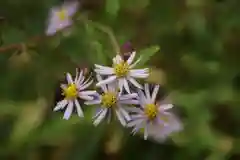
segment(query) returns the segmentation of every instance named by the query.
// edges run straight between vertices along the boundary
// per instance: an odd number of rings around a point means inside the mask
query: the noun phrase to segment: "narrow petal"
[[[103,70],[108,72],[112,74],[114,73],[114,69],[110,67],[103,66],[95,64],[95,67],[99,69],[99,70]]]
[[[135,107],[131,106],[133,107],[124,107],[125,110],[129,112],[134,113],[142,114],[142,113],[143,111],[139,108]],[[143,117],[142,115],[140,116]],[[133,115],[132,114],[132,116],[133,116]],[[136,117],[135,116],[135,118],[136,118]]]
[[[116,60],[117,64],[122,62],[123,60],[121,56],[120,55],[116,55]]]
[[[92,80],[86,84],[79,87],[80,90],[83,90],[89,87],[93,82],[93,80]]]
[[[129,93],[130,94],[131,93],[130,90],[127,80],[125,78],[123,79],[124,85],[124,87],[128,94]]]
[[[130,121],[131,119],[130,115],[127,113],[127,111],[120,107],[119,106],[119,110],[118,108],[119,112],[121,112],[124,117],[127,121]]]
[[[81,70],[79,74],[78,75],[77,79],[75,83],[79,85],[84,81],[83,71]]]
[[[158,85],[157,84],[154,88],[151,99],[152,103],[155,102],[157,94],[159,90],[160,86]]]
[[[72,77],[70,73],[68,73],[67,72],[66,77],[68,84],[72,84],[73,82],[73,81]]]
[[[134,127],[141,124],[144,120],[142,119],[136,119],[138,120],[133,120],[128,123],[127,126],[128,127]]]
[[[86,95],[91,96],[89,95],[94,95],[98,92],[94,91],[83,91],[79,92],[80,95],[84,95],[85,96]]]
[[[78,101],[79,100],[75,100],[76,110],[77,108],[77,113],[79,117],[84,117],[84,115],[80,105]]]
[[[107,92],[107,88],[106,85],[102,85],[100,86],[102,90],[106,93]],[[101,76],[98,74],[96,76],[98,82],[102,81],[103,80]]]
[[[136,93],[133,93],[129,94],[121,95],[119,98],[119,100],[126,100],[136,98],[138,97],[138,94]]]
[[[148,125],[146,123],[144,130],[144,140],[147,140],[148,136]]]
[[[96,126],[104,119],[107,113],[108,109],[106,108],[101,111],[103,112],[100,112],[99,116],[94,120],[93,124]]]
[[[144,106],[148,103],[147,99],[144,94],[142,90],[140,90],[138,91],[140,104],[144,109]]]
[[[99,86],[111,83],[115,81],[117,77],[115,76],[110,76],[110,77],[104,80],[97,83],[96,86]]]
[[[165,111],[170,109],[173,108],[173,104],[161,104],[159,107],[160,112],[161,111]]]
[[[146,98],[148,103],[151,103],[151,100],[149,88],[149,84],[145,83],[144,87],[145,95],[146,93]]]
[[[127,79],[136,87],[140,89],[144,88],[142,86],[142,85],[137,82],[134,78],[130,77]]]
[[[150,77],[149,76],[149,74],[132,74],[130,71],[130,76],[136,78],[141,78],[142,79]]]
[[[55,106],[54,111],[58,111],[58,110],[62,109],[67,105],[68,101],[64,99],[64,100],[61,101],[57,103],[56,108]]]
[[[131,65],[130,66],[131,69],[135,67],[140,61],[141,59],[140,58],[138,59]]]
[[[132,53],[128,59],[127,62],[129,65],[133,62],[134,58],[135,58],[136,52],[135,51],[133,52]]]
[[[118,103],[124,104],[135,105],[139,105],[140,101],[139,103],[139,100],[134,100],[128,99],[130,100],[122,100]]]
[[[73,103],[71,100],[68,104],[66,109],[64,113],[63,119],[68,120],[70,117],[72,113],[73,109]]]
[[[123,126],[126,126],[126,122],[124,118],[119,111],[120,110],[117,110],[115,111],[118,119]]]
[[[94,69],[95,72],[101,75],[112,75],[113,73],[111,71],[98,69]]]
[[[94,99],[92,96],[84,95],[79,95],[80,98],[85,100],[90,101]]]
[[[101,100],[99,99],[97,100],[93,100],[84,102],[84,104],[89,105],[94,105],[102,103],[101,102]]]
[[[122,78],[121,77],[118,81],[119,88],[120,92],[120,96],[122,94],[124,83],[124,79]]]

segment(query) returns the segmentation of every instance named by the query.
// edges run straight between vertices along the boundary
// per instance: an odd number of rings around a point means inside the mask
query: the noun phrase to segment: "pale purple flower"
[[[137,64],[140,60],[140,59],[137,60],[133,63],[136,53],[137,52],[132,52],[132,53],[129,58],[125,61],[124,61],[120,55],[115,55],[117,56],[113,58],[113,67],[102,66],[100,65],[95,64],[96,69],[95,70],[96,73],[101,75],[108,76],[106,79],[100,81],[95,85],[100,86],[106,84],[112,83],[113,82],[117,82],[117,83],[119,87],[121,93],[123,89],[123,88],[128,92],[126,93],[131,93],[130,88],[128,82],[129,82],[135,86],[136,87],[141,89],[142,87],[142,85],[138,83],[135,79],[136,78],[147,78],[149,75],[149,70],[148,68],[142,69],[134,69]]]
[[[121,95],[116,84],[117,83],[113,83],[106,85],[104,84],[100,86],[103,92],[103,94],[102,95],[98,94],[95,98],[94,100],[86,101],[85,104],[88,105],[97,105],[97,111],[96,115],[93,116],[94,121],[93,123],[95,126],[99,124],[103,119],[107,119],[108,123],[115,114],[117,118],[123,126],[126,126],[127,122],[131,120],[130,116],[128,112],[128,108],[134,108],[134,107],[130,105],[137,105],[140,103],[137,99],[138,96],[137,93],[134,93]],[[101,75],[97,75],[97,77],[98,81],[102,81]]]
[[[70,1],[68,2],[64,2],[62,6],[53,7],[50,12],[49,18],[48,20],[48,24],[46,32],[47,35],[53,35],[58,31],[63,29],[71,25],[72,23],[72,17],[76,12],[78,8],[79,4],[78,1]]]
[[[90,90],[84,90],[86,89],[92,84],[93,80],[90,80],[90,77],[87,79],[86,80],[82,70],[79,74],[78,69],[74,81],[72,78],[71,74],[69,73],[66,74],[67,84],[62,84],[61,86],[62,90],[62,94],[63,94],[65,98],[59,102],[57,104],[54,109],[54,111],[56,111],[66,108],[63,118],[64,119],[68,120],[72,114],[74,105],[76,106],[77,113],[79,117],[84,117],[84,115],[82,109],[78,100],[78,98],[85,100],[93,100],[93,96],[98,92]]]
[[[159,88],[159,84],[154,87],[152,95],[150,93],[148,84],[144,84],[145,95],[142,90],[139,90],[139,92],[140,108],[133,108],[132,111],[134,113],[131,117],[132,121],[128,123],[127,127],[133,127],[132,133],[134,134],[142,130],[143,128],[144,136],[145,141],[148,137],[150,137],[158,141],[161,141],[166,139],[171,133],[179,131],[182,127],[180,122],[176,117],[175,115],[168,111],[174,106],[171,104],[157,104],[156,102],[156,98]]]

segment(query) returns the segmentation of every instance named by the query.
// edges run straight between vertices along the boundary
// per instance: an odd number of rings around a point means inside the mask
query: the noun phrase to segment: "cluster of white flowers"
[[[61,84],[62,93],[65,98],[56,104],[54,111],[57,111],[66,108],[63,118],[67,120],[69,119],[75,107],[79,117],[85,117],[81,106],[78,100],[82,99],[85,105],[96,105],[96,113],[93,117],[93,124],[97,125],[105,119],[109,122],[116,117],[123,126],[132,128],[132,133],[134,134],[143,131],[144,139],[146,139],[150,136],[156,140],[163,140],[171,133],[181,130],[181,124],[174,114],[168,111],[174,106],[171,104],[157,103],[156,98],[159,89],[159,85],[155,86],[152,93],[150,93],[149,84],[144,84],[144,87],[135,79],[146,79],[149,75],[149,68],[141,69],[134,69],[140,60],[140,58],[133,62],[137,52],[132,52],[128,59],[124,60],[120,55],[116,55],[113,59],[113,63],[112,67],[103,66],[95,64],[95,70],[97,82],[96,86],[102,88],[102,94],[101,94],[94,90],[85,90],[92,85],[93,81],[91,77],[86,78],[83,71],[76,70],[76,75],[74,80],[70,73],[66,73],[67,84]],[[79,5],[77,1],[72,1],[70,2],[66,2],[61,6],[52,8],[46,32],[47,35],[53,35],[58,31],[72,25],[72,17],[75,13]]]
[[[93,123],[95,126],[104,120],[110,122],[112,118],[117,118],[122,125],[123,126],[132,128],[132,133],[134,134],[143,131],[144,139],[147,139],[149,136],[157,140],[164,140],[168,135],[181,129],[180,121],[169,111],[174,105],[170,104],[158,103],[156,99],[160,86],[156,84],[152,93],[150,93],[149,84],[145,83],[143,87],[136,79],[137,78],[146,79],[149,75],[149,68],[139,69],[135,69],[136,65],[141,60],[139,59],[134,62],[136,52],[132,52],[128,59],[126,61],[119,55],[113,58],[113,67],[102,66],[96,64],[95,67],[96,78],[98,82],[96,84],[97,87],[101,88],[102,94],[99,93],[93,90],[86,90],[93,82],[92,77],[86,78],[82,71],[77,71],[74,81],[71,75],[67,72],[66,77],[68,84],[61,84],[62,93],[65,98],[56,104],[54,111],[66,108],[63,118],[65,119],[69,119],[73,111],[74,103],[79,117],[84,117],[84,115],[80,104],[78,100],[80,99],[84,100],[84,105],[95,105],[96,109],[96,113],[93,117]]]

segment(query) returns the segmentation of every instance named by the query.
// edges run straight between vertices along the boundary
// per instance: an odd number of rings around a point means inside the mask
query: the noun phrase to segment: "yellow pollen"
[[[157,115],[158,109],[157,111],[157,106],[154,104],[147,104],[144,109],[144,112],[147,117],[151,120],[155,119]]]
[[[69,85],[68,86],[68,87],[64,89],[63,90],[63,95],[64,95],[66,99],[73,99],[77,98],[78,93],[77,88],[75,84],[71,84]]]
[[[130,67],[128,63],[124,61],[120,62],[122,63],[116,64],[114,66],[114,71],[117,77],[123,77],[127,75],[130,69]]]
[[[108,93],[104,93],[102,96],[102,105],[106,107],[107,108],[113,107],[116,103],[117,102],[117,98],[115,93],[107,92]]]
[[[66,20],[67,16],[67,12],[66,9],[62,9],[56,13],[59,19],[62,21]]]

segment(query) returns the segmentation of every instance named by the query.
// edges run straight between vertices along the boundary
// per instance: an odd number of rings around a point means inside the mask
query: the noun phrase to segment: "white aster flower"
[[[127,108],[135,108],[132,106],[130,107],[129,105],[135,105],[139,104],[139,101],[137,100],[138,94],[136,93],[121,95],[116,84],[117,83],[113,83],[106,85],[104,84],[100,86],[103,91],[103,95],[98,94],[94,100],[91,100],[84,103],[87,105],[98,105],[97,108],[97,112],[95,116],[93,117],[94,121],[94,125],[98,125],[102,120],[106,118],[109,122],[114,114],[115,114],[118,119],[123,126],[126,126],[127,122],[131,120],[129,113],[127,112]],[[99,81],[103,80],[102,79],[100,75],[97,75],[98,82]]]
[[[137,78],[147,78],[149,75],[149,70],[148,68],[142,69],[133,69],[140,60],[141,59],[139,59],[133,63],[134,58],[136,54],[136,52],[132,52],[132,53],[128,59],[129,60],[124,61],[120,55],[117,55],[117,56],[113,58],[113,67],[109,67],[98,65],[96,63],[95,68],[96,66],[95,72],[98,74],[106,76],[110,76],[104,80],[100,81],[95,85],[100,86],[104,84],[108,84],[116,81],[117,82],[119,86],[120,92],[122,92],[123,88],[129,93],[131,93],[130,90],[128,83],[129,82],[133,84],[136,87],[141,89],[143,87],[134,79]]]
[[[57,103],[57,104],[54,109],[54,111],[59,111],[57,110],[64,109],[67,105],[63,118],[64,119],[68,120],[72,114],[74,105],[76,106],[77,113],[79,117],[84,117],[84,115],[82,109],[78,100],[78,98],[85,100],[93,100],[93,96],[98,92],[94,91],[90,91],[90,90],[85,91],[85,89],[89,87],[92,84],[93,80],[90,80],[90,76],[86,81],[82,70],[79,74],[78,69],[76,75],[74,82],[71,75],[72,74],[68,73],[66,74],[67,84],[62,84],[61,86],[62,90],[62,94],[66,97],[64,99]]]
[[[131,115],[132,121],[128,123],[127,127],[133,127],[133,131],[132,129],[133,134],[137,133],[143,129],[144,135],[144,139],[146,140],[149,136],[154,139],[158,141],[161,141],[166,139],[168,135],[174,132],[180,131],[182,127],[181,124],[174,114],[173,114],[168,111],[174,106],[171,104],[158,104],[155,102],[157,94],[159,89],[159,85],[155,85],[152,95],[150,95],[149,87],[148,83],[144,85],[145,94],[140,90],[139,92],[140,108],[136,108],[132,110],[135,114]]]
[[[56,33],[56,32],[69,26],[72,24],[72,16],[76,13],[79,3],[78,5],[78,1],[73,1],[71,2],[66,2],[61,6],[54,7],[51,9],[48,21],[48,24],[46,32],[47,35],[52,35]]]

